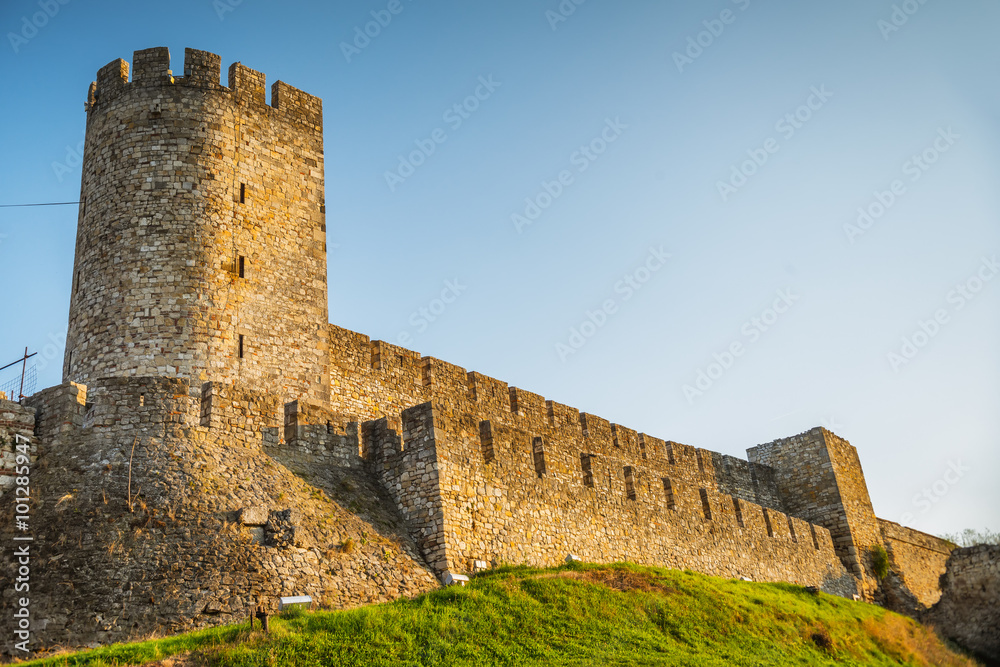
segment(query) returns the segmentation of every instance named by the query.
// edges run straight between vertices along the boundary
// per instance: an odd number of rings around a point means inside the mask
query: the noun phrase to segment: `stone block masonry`
[[[432,402],[404,412],[404,434],[414,433],[413,426],[420,422],[422,433],[432,433],[443,524],[432,540],[443,547],[443,558],[429,560],[438,571],[471,572],[475,561],[551,566],[561,563],[571,552],[590,562],[626,561],[695,570],[719,576],[814,585],[843,596],[856,593],[855,581],[840,562],[827,529],[718,491],[710,472],[684,475],[685,462],[649,453],[643,458],[636,434],[608,426],[587,414],[588,433],[576,426],[553,426],[540,419],[487,419],[485,414],[456,413]],[[403,452],[410,451],[410,439],[403,437]],[[429,451],[426,443],[419,444],[421,451]]]
[[[237,63],[228,68],[228,85],[221,84],[221,58],[205,51],[186,49],[182,76],[174,76],[165,47],[135,51],[132,66],[118,59],[101,68],[89,90],[81,197],[63,382],[17,404],[0,400],[0,443],[19,433],[33,438],[32,519],[38,578],[32,580],[32,631],[38,646],[105,642],[242,620],[260,598],[307,594],[328,608],[343,608],[415,594],[493,563],[559,564],[570,554],[594,562],[630,561],[763,581],[792,581],[842,595],[878,599],[867,552],[882,543],[904,588],[895,598],[933,603],[948,549],[939,539],[875,518],[856,449],[829,431],[817,429],[750,449],[746,460],[645,434],[478,373],[328,323],[322,101],[279,81],[267,102],[265,75]],[[994,554],[967,560],[951,555],[941,610],[972,580],[990,590]],[[0,591],[7,604],[16,563],[0,551]],[[9,472],[7,449],[0,448],[0,486]],[[0,493],[0,514],[10,516],[10,496]],[[10,539],[10,525],[1,524],[0,539]]]
[[[34,409],[25,407],[18,403],[0,398],[0,496],[15,485],[17,452],[16,448],[18,437],[25,438],[29,441],[29,460],[33,462],[37,455],[37,442],[34,436],[34,428],[36,416]]]
[[[985,659],[987,664],[1000,664],[1000,545],[981,545],[956,549],[950,555],[945,573],[941,578],[941,599],[923,619],[938,629],[939,633],[951,639]]]
[[[899,574],[907,588],[916,598],[918,602],[927,607],[934,605],[941,598],[940,577],[945,574],[948,559],[955,546],[946,540],[882,519],[878,519],[883,541],[889,555],[892,568]]]
[[[270,106],[265,103],[265,76],[236,62],[229,70],[229,87],[220,85],[220,59],[216,54],[186,49],[183,78],[172,76],[167,48],[136,51],[131,82],[128,64],[118,59],[100,70],[89,95],[76,254],[64,372],[65,380],[86,384],[105,375],[187,377],[196,396],[205,381],[237,380],[272,391],[284,400],[300,398],[328,401],[326,255],[321,101],[280,81],[272,85]]]

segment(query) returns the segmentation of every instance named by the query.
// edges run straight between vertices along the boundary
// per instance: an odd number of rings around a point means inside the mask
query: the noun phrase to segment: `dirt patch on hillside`
[[[646,573],[641,573],[622,568],[623,569],[603,569],[580,571],[563,571],[538,575],[537,578],[563,577],[601,585],[622,592],[638,591],[643,592],[653,592],[667,595],[676,594],[676,590],[658,581],[654,574]]]

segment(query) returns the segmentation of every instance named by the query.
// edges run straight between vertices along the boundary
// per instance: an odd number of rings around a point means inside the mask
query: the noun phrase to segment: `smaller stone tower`
[[[857,451],[849,442],[822,428],[818,427],[799,435],[747,449],[749,461],[773,467],[779,491],[788,513],[829,528],[837,554],[849,571],[859,577],[865,578],[867,570],[867,552],[870,547],[883,542],[878,522],[873,509]]]
[[[128,63],[118,58],[101,69],[89,91],[79,221],[63,380],[86,384],[106,376],[151,376],[188,378],[194,395],[205,381],[243,381],[289,399],[329,401],[327,290],[321,100],[279,81],[272,86],[270,105],[265,102],[265,75],[236,63],[229,68],[228,87],[220,84],[220,56],[187,48],[183,76],[173,76],[166,47],[135,51],[131,82]]]

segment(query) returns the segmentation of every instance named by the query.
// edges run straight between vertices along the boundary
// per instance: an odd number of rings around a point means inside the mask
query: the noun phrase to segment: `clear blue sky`
[[[974,0],[916,2],[862,1],[562,2],[508,2],[369,1],[346,3],[272,3],[228,0],[149,3],[68,0],[34,31],[23,23],[42,9],[37,0],[6,0],[0,7],[3,159],[0,163],[0,203],[77,200],[80,172],[75,153],[84,131],[83,101],[98,68],[137,49],[168,45],[179,73],[185,46],[220,53],[224,70],[236,60],[324,98],[330,318],[340,325],[462,365],[653,435],[744,457],[746,447],[825,424],[858,447],[877,514],[932,532],[1000,526],[1000,279],[991,259],[1000,254],[1000,133],[1000,5]],[[0,209],[0,269],[3,273],[0,350],[4,359],[44,347],[66,327],[77,208]],[[62,349],[40,372],[40,387],[59,382]],[[419,144],[435,148],[412,172],[403,165]],[[378,35],[346,48],[375,17],[388,24],[367,28]],[[461,293],[441,312],[447,280]],[[858,224],[859,207],[880,215]]]

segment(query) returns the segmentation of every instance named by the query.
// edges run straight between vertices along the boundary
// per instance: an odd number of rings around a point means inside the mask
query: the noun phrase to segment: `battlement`
[[[598,562],[626,560],[688,567],[697,562],[701,570],[722,576],[744,576],[758,580],[780,579],[820,585],[841,595],[854,593],[853,583],[838,558],[828,529],[726,492],[717,482],[712,457],[703,450],[653,439],[584,412],[574,421],[555,425],[546,413],[538,420],[496,419],[496,382],[469,373],[469,384],[490,388],[485,399],[471,412],[434,400],[403,411],[402,430],[393,429],[387,417],[362,425],[367,459],[406,517],[420,525],[417,537],[436,571],[470,571],[476,561],[556,565],[570,552]],[[542,413],[539,396],[510,392],[520,411]],[[673,449],[672,463],[666,452]]]
[[[98,70],[96,80],[88,90],[87,109],[102,107],[131,90],[170,87],[185,87],[231,95],[234,104],[264,113],[275,113],[286,119],[311,127],[318,132],[322,130],[322,99],[280,81],[275,82],[271,88],[271,103],[266,103],[266,77],[264,73],[249,68],[238,62],[232,64],[228,71],[228,87],[221,85],[221,56],[210,52],[185,48],[183,76],[175,76],[170,68],[170,54],[166,46],[134,51],[129,81],[130,64],[120,58],[113,61]]]
[[[360,421],[385,418],[387,427],[398,434],[404,431],[398,417],[409,407],[431,401],[447,411],[474,414],[483,420],[541,434],[553,429],[584,444],[586,452],[594,456],[613,457],[641,464],[670,466],[672,477],[685,483],[716,486],[731,495],[781,511],[786,511],[775,483],[774,471],[765,465],[641,433],[603,418],[551,400],[480,373],[382,341],[331,324],[329,338],[331,342],[331,404],[337,412],[354,415]]]

